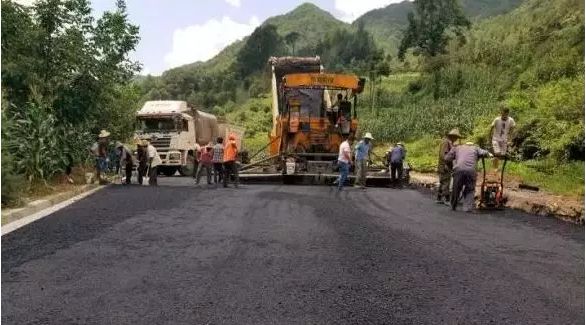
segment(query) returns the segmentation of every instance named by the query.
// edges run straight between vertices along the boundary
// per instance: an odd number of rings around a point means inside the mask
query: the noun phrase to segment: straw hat
[[[109,136],[110,136],[110,132],[109,132],[105,130],[101,130],[99,135],[97,136],[100,138],[105,138]]]
[[[474,143],[470,141],[469,141],[464,144],[468,145],[474,145]]]
[[[373,138],[371,133],[370,132],[366,132],[365,136],[362,138],[371,139],[369,140],[374,140],[374,138]]]
[[[451,130],[447,135],[450,136],[454,136],[460,138],[462,137],[460,133],[458,128],[455,128]]]
[[[115,144],[115,148],[119,148],[123,147],[123,144],[120,142],[118,140]]]
[[[404,143],[402,142],[397,142],[396,146],[397,145],[400,146],[404,146]]]

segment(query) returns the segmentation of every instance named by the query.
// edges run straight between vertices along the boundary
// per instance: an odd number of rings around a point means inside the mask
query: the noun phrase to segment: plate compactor
[[[480,194],[480,199],[478,205],[478,209],[504,209],[506,201],[506,197],[504,195],[504,173],[507,162],[507,156],[504,156],[503,162],[500,171],[500,180],[487,180],[486,172],[485,159],[482,157],[483,177]]]

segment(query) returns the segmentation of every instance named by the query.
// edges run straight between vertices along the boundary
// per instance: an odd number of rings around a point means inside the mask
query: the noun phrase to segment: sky
[[[350,23],[367,11],[403,0],[282,0],[278,1],[264,0],[127,0],[127,8],[131,22],[139,26],[141,39],[135,51],[131,54],[131,58],[144,64],[141,74],[159,75],[167,69],[198,61],[204,61],[210,59],[231,43],[248,35],[265,20],[269,17],[286,13],[305,2],[310,2],[331,13],[337,18]],[[101,16],[102,11],[114,9],[115,0],[92,0],[91,2],[95,17]],[[21,3],[30,3],[35,0],[17,0]]]

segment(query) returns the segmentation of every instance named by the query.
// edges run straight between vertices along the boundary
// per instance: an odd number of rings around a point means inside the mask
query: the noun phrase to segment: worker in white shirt
[[[340,174],[339,178],[333,183],[337,185],[339,191],[342,190],[347,179],[352,161],[352,154],[351,147],[353,140],[351,136],[344,135],[343,137],[344,141],[340,145],[339,150],[338,163]]]
[[[493,167],[495,170],[495,172],[498,171],[499,159],[505,157],[507,154],[508,149],[509,137],[512,133],[516,125],[514,119],[509,116],[509,108],[505,107],[502,107],[501,112],[501,116],[495,118],[491,126],[492,145],[494,154]]]
[[[153,138],[146,139],[144,144],[147,148],[148,163],[149,177],[149,185],[153,186],[157,186],[158,166],[162,164],[162,161],[156,149],[149,141],[155,140],[154,136]]]

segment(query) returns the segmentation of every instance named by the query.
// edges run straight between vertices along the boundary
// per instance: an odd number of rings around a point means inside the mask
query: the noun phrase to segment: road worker
[[[224,139],[222,137],[218,137],[215,144],[213,148],[213,153],[212,160],[214,171],[214,183],[217,184],[221,183],[223,180],[223,176],[224,172],[223,165],[224,147],[223,142]]]
[[[476,184],[476,166],[477,162],[480,157],[493,157],[493,155],[487,151],[482,149],[470,142],[466,142],[464,145],[454,146],[444,157],[446,161],[453,161],[453,188],[451,196],[451,206],[452,210],[455,210],[461,195],[463,200],[463,211],[469,212],[473,210],[474,206],[474,196]]]
[[[117,152],[116,152],[119,158],[118,163],[118,169],[122,169],[123,166],[125,170],[125,184],[131,184],[132,171],[134,163],[132,153],[129,149],[120,142],[116,142],[115,147]]]
[[[458,128],[454,128],[449,132],[443,140],[439,150],[438,165],[439,186],[437,196],[437,203],[443,204],[450,205],[450,184],[452,176],[452,172],[453,166],[452,161],[446,161],[445,157],[455,145],[456,141],[461,138]]]
[[[203,172],[205,171],[206,174],[207,184],[211,185],[212,162],[213,156],[212,147],[211,143],[203,147],[200,151],[200,155],[199,164],[196,177],[195,184],[198,185]]]
[[[236,142],[236,137],[234,134],[230,134],[228,138],[228,143],[225,145],[224,150],[223,162],[224,172],[223,186],[227,188],[231,176],[235,177],[234,178],[234,184],[237,189],[239,182],[238,167],[237,163],[238,149]]]
[[[143,178],[147,176],[148,162],[148,157],[147,146],[145,146],[145,142],[139,139],[136,139],[135,144],[136,144],[137,160],[138,161],[137,176],[138,183],[141,185],[143,184]]]
[[[495,159],[493,159],[493,167],[495,172],[498,172],[499,160],[507,154],[508,150],[509,137],[513,132],[516,126],[516,122],[509,115],[510,111],[508,107],[504,106],[501,109],[501,115],[493,120],[491,127],[491,136],[493,151]]]
[[[403,163],[406,157],[406,151],[402,142],[398,142],[394,147],[390,148],[387,158],[388,159],[391,182],[391,185],[402,185],[403,173]]]
[[[362,140],[358,142],[355,148],[355,167],[356,171],[355,186],[365,190],[366,187],[366,178],[368,163],[371,159],[370,157],[372,148],[372,144],[371,141],[374,140],[370,132],[366,132],[366,133]]]
[[[158,166],[162,164],[162,161],[156,149],[150,142],[156,140],[153,136],[152,138],[147,138],[143,144],[147,148],[148,166],[149,185],[154,186],[158,185],[157,179],[158,173]]]
[[[351,164],[352,164],[351,150],[351,146],[353,141],[352,137],[347,135],[343,135],[344,141],[341,143],[339,148],[338,163],[340,174],[338,178],[333,184],[337,184],[338,189],[340,192],[343,188],[347,180]]]
[[[110,132],[102,129],[98,136],[98,141],[93,144],[90,150],[93,154],[95,158],[96,178],[100,184],[104,184],[107,182],[103,177],[108,169],[108,146],[109,142]]]

